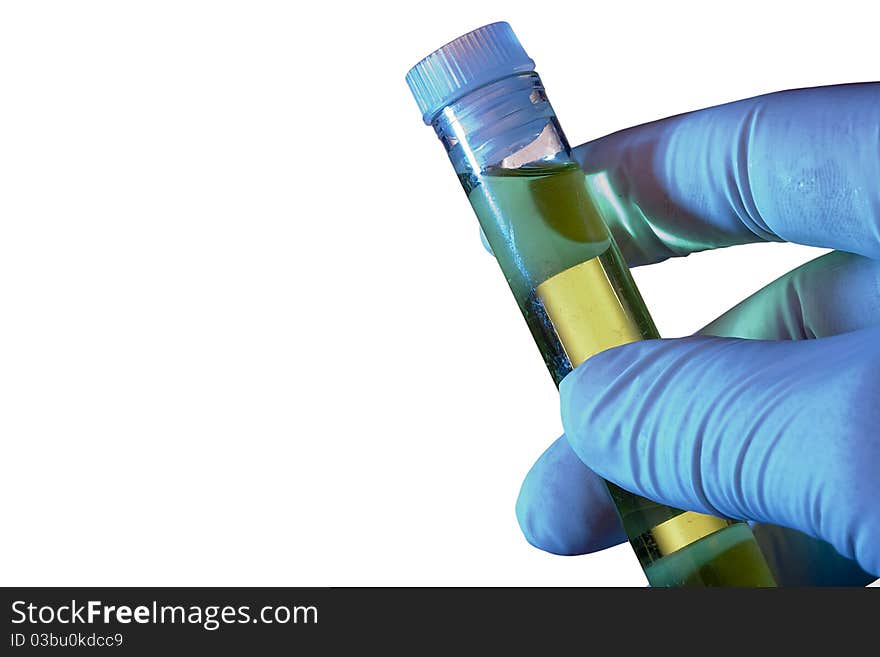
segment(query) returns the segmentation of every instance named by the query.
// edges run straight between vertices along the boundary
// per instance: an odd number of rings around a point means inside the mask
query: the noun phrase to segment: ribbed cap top
[[[437,112],[476,88],[510,75],[534,70],[534,62],[528,56],[508,23],[496,22],[476,29],[452,41],[424,58],[407,73],[406,81],[415,98],[426,124],[430,124]]]

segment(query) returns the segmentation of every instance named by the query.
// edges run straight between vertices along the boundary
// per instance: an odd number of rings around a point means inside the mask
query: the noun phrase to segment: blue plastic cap
[[[425,123],[429,124],[441,109],[481,86],[508,76],[534,70],[534,63],[524,50],[509,24],[505,22],[496,22],[476,29],[452,41],[424,58],[407,73],[406,81],[417,102]]]

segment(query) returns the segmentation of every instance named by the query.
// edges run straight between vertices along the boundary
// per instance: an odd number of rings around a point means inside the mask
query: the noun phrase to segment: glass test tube
[[[556,385],[574,368],[599,351],[633,341],[659,336],[632,278],[590,196],[583,172],[575,161],[533,65],[507,23],[492,23],[458,38],[419,62],[406,77],[427,123],[431,125],[442,142]],[[632,546],[652,586],[775,586],[772,576],[747,523],[664,506],[628,492],[609,482],[608,488]]]

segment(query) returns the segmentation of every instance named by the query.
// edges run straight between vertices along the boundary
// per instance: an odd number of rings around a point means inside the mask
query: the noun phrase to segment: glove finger
[[[739,304],[701,330],[700,334],[757,339],[802,339],[825,337],[880,324],[880,262],[843,252],[832,252],[807,263],[783,276]],[[753,530],[778,583],[785,586],[863,586],[876,579],[860,568],[856,562],[841,555],[828,543],[792,529],[773,525],[756,523]]]
[[[573,154],[588,174],[587,181],[628,263],[637,266],[708,249],[759,241],[788,241],[843,250],[880,258],[880,151],[877,136],[880,125],[880,83],[870,83],[784,91],[688,113],[631,128],[577,147]]]
[[[519,524],[528,542],[542,550],[555,554],[570,555],[590,553],[623,542],[626,538],[604,482],[586,467],[573,451],[564,436],[553,443],[538,459],[525,478],[517,500],[516,513]]]
[[[874,430],[880,420],[876,400],[880,387],[876,374],[880,361],[880,329],[874,327],[823,339],[796,341],[761,341],[698,336],[673,340],[648,340],[610,349],[590,358],[565,379],[560,386],[563,426],[574,451],[593,471],[631,491],[672,506],[729,517],[783,525],[830,542],[844,556],[855,559],[869,572],[880,573],[880,516],[873,505],[880,493],[880,482],[870,469],[880,460],[880,440]]]
[[[880,261],[844,252],[831,252],[806,263],[777,279],[722,315],[699,331],[700,334],[754,339],[795,340],[827,337],[880,324]]]

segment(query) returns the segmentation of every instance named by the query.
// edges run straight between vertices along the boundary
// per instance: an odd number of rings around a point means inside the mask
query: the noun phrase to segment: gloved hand
[[[865,585],[880,573],[880,84],[859,84],[781,92],[686,114],[619,132],[577,148],[574,154],[588,173],[604,171],[629,213],[611,228],[630,266],[652,263],[696,251],[758,241],[783,241],[839,249],[807,263],[764,288],[691,337],[638,342],[610,349],[587,360],[563,381],[560,390],[564,436],[551,445],[528,473],[517,503],[517,516],[527,539],[539,548],[562,555],[592,552],[626,540],[600,476],[648,498],[680,508],[756,522],[755,533],[780,584]]]

